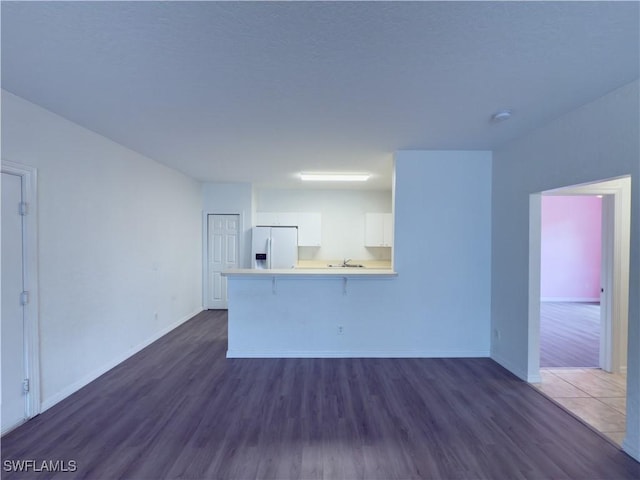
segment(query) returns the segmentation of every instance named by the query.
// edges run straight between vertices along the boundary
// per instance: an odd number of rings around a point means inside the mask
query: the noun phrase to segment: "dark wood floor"
[[[540,367],[599,367],[600,318],[600,307],[598,303],[542,302],[540,316]]]
[[[438,479],[640,479],[640,465],[534,390],[489,359],[226,359],[226,313],[209,311],[199,315],[73,395],[2,439],[2,460],[76,460],[78,472],[58,474],[55,478],[130,479],[190,478],[205,479]],[[51,478],[48,474],[17,475],[4,472],[3,478]]]

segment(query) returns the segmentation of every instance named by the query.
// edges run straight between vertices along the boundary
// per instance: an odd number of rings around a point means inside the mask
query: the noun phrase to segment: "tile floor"
[[[541,370],[542,383],[532,385],[575,415],[602,433],[618,445],[622,443],[625,434],[626,398],[626,377],[622,375],[611,374],[595,368],[547,368]]]

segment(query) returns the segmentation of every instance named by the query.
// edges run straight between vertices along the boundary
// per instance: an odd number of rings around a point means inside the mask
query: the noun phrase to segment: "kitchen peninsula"
[[[228,309],[228,358],[268,357],[334,357],[359,356],[349,347],[354,339],[353,334],[359,330],[376,303],[370,298],[380,298],[381,291],[385,291],[398,274],[391,269],[344,267],[329,268],[261,269],[231,269],[222,273],[227,277]],[[370,356],[376,352],[369,351],[366,356]]]

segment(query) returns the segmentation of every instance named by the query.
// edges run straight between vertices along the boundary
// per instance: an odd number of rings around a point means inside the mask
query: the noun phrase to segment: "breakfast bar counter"
[[[228,343],[227,358],[271,357],[331,357],[376,356],[380,348],[376,343],[367,341],[371,328],[371,322],[389,301],[390,291],[394,290],[398,274],[391,269],[347,267],[328,268],[256,269],[230,269],[223,272],[227,280],[228,314]]]
[[[323,277],[346,277],[350,278],[367,277],[393,277],[398,276],[396,272],[390,269],[367,268],[345,267],[338,267],[328,268],[302,268],[280,269],[228,269],[221,274],[226,277],[294,277],[299,278],[310,277],[314,278]]]

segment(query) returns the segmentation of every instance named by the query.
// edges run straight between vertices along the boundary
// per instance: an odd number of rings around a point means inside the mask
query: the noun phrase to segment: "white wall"
[[[233,277],[229,279],[229,299],[236,306],[229,311],[229,346],[231,356],[384,356],[452,357],[489,356],[490,304],[491,152],[431,152],[407,151],[396,153],[395,238],[395,268],[399,277],[390,279],[349,279],[345,295],[341,278],[319,279],[278,279],[275,292],[270,277],[263,279]],[[337,335],[337,324],[345,327],[342,335]]]
[[[201,193],[199,183],[7,92],[2,90],[2,159],[38,168],[40,319],[42,404],[47,408],[201,310]]]
[[[440,343],[452,349],[485,351],[489,348],[489,328],[491,265],[491,152],[475,151],[400,151],[395,154],[395,216],[394,269],[400,274],[399,283],[402,293],[390,303],[396,312],[394,318],[420,316],[425,323],[419,328],[433,348]]]
[[[639,85],[637,80],[566,115],[494,152],[492,213],[492,329],[500,331],[500,338],[492,338],[492,357],[521,377],[526,376],[528,353],[528,323],[529,195],[537,192],[631,174],[632,180],[631,256],[630,271],[627,427],[626,450],[640,460],[640,188],[640,164]]]
[[[322,242],[321,247],[300,248],[300,260],[311,260],[315,259],[334,260],[349,258],[357,260],[390,260],[391,248],[368,248],[364,247],[365,225],[365,212],[392,213],[392,191],[350,190],[305,190],[257,189],[256,194],[258,212],[322,212]]]

